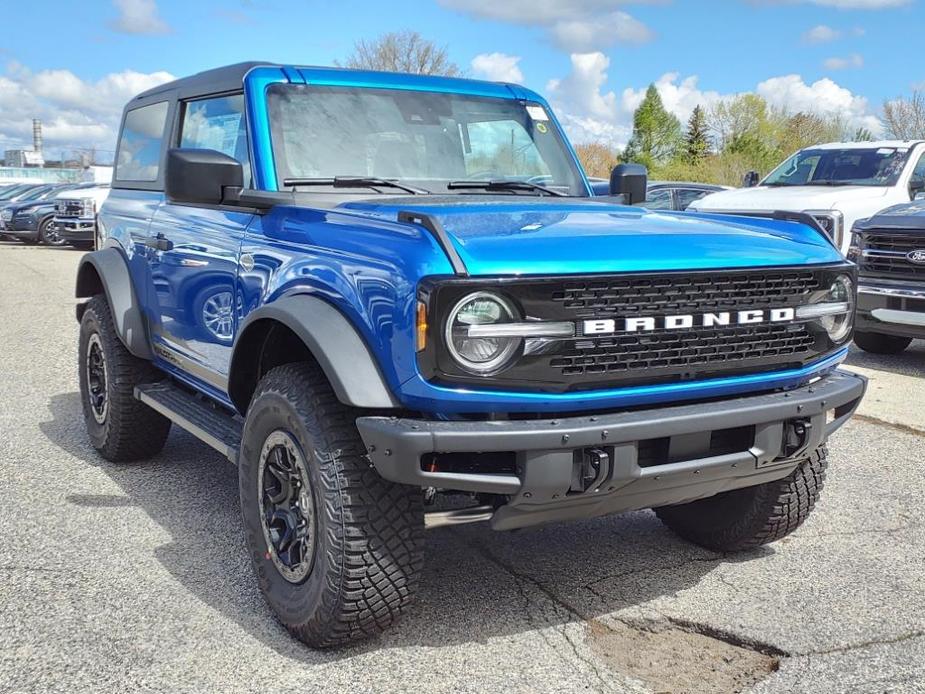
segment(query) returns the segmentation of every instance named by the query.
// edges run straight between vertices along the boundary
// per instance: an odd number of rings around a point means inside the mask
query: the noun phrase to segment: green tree
[[[676,156],[683,142],[680,120],[666,110],[656,87],[650,85],[642,102],[634,114],[633,123],[633,132],[624,154],[624,160],[643,164],[651,168],[656,165],[670,160]]]
[[[710,146],[707,121],[705,111],[701,106],[697,105],[692,113],[688,123],[685,139],[685,151],[687,162],[695,166],[704,160],[709,152]]]

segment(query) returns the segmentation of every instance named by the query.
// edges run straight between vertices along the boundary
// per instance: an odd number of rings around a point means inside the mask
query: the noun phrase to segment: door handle
[[[139,240],[141,244],[147,247],[152,248],[158,251],[168,251],[173,249],[173,242],[167,239],[163,234],[159,233],[154,236],[140,237]]]

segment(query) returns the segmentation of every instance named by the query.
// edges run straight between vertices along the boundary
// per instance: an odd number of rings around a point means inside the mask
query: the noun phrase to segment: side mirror
[[[621,195],[625,205],[635,205],[646,201],[647,181],[647,167],[637,164],[621,164],[613,168],[610,179],[610,194],[614,196]]]
[[[910,192],[910,198],[913,200],[919,199],[919,195],[925,194],[925,180],[915,180],[910,182],[909,186]]]
[[[742,187],[747,188],[756,187],[760,181],[760,176],[757,171],[751,170],[746,173],[743,178]]]
[[[243,168],[240,162],[229,156],[215,150],[186,148],[175,148],[168,150],[165,173],[165,193],[168,200],[172,202],[200,204],[221,204],[226,200],[227,188],[234,188],[238,194],[243,186]]]

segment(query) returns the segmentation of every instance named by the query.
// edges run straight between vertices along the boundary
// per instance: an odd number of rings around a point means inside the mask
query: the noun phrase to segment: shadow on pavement
[[[925,340],[914,340],[908,348],[898,355],[882,355],[865,352],[853,346],[845,362],[846,365],[889,372],[899,375],[913,376],[925,379]]]
[[[430,532],[418,602],[399,625],[378,639],[336,652],[313,652],[294,640],[275,620],[259,594],[245,550],[238,509],[236,471],[223,457],[175,426],[163,452],[148,462],[125,465],[109,463],[96,456],[82,435],[82,417],[78,392],[54,395],[49,404],[52,420],[39,424],[49,441],[106,473],[124,492],[124,496],[73,494],[66,499],[77,506],[109,507],[138,506],[173,539],[155,550],[156,558],[187,590],[283,656],[304,662],[326,662],[368,651],[413,645],[431,647],[472,642],[482,643],[505,635],[587,620],[689,589],[722,563],[754,559],[774,551],[765,549],[729,558],[689,545],[669,533],[649,511],[508,533],[495,533],[482,524]]]

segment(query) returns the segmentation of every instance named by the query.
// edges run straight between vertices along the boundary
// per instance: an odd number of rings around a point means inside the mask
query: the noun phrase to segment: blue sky
[[[28,139],[30,118],[43,117],[48,144],[62,148],[89,145],[110,149],[118,111],[131,93],[169,78],[227,63],[250,59],[325,65],[348,54],[356,40],[408,27],[447,47],[452,60],[474,76],[517,80],[549,96],[575,139],[626,140],[631,113],[649,82],[656,82],[668,106],[683,119],[697,103],[712,103],[736,93],[755,91],[792,110],[814,110],[841,114],[851,124],[874,126],[881,102],[925,83],[925,60],[920,59],[925,13],[925,0],[396,0],[390,2],[298,0],[83,0],[6,2],[0,53],[0,149]],[[39,27],[40,42],[34,32],[12,27]]]

